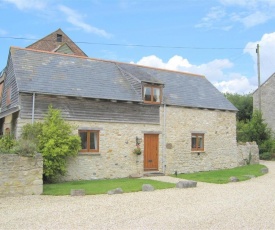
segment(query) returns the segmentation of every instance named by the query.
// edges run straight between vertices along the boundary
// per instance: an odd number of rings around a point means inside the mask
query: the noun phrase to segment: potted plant
[[[137,155],[141,155],[142,152],[139,146],[137,144],[137,146],[133,151],[133,153]]]

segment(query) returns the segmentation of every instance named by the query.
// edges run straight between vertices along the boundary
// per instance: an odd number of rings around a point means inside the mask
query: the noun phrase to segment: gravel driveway
[[[195,188],[158,190],[153,192],[145,192],[129,193],[118,195],[103,195],[76,197],[66,196],[57,197],[49,196],[32,196],[0,198],[0,229],[275,229],[275,162],[260,162],[269,168],[269,173],[261,177],[252,179],[248,181],[243,182],[220,185],[201,183]]]

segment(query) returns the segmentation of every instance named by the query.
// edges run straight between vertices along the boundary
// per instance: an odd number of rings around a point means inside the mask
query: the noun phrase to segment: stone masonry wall
[[[74,126],[76,135],[80,128],[86,128],[99,130],[99,152],[86,154],[80,153],[75,157],[68,159],[68,172],[61,180],[65,181],[76,180],[84,180],[108,178],[122,178],[131,175],[144,173],[144,154],[137,156],[131,152],[136,146],[136,136],[142,140],[140,146],[143,151],[144,145],[144,133],[159,133],[159,164],[158,171],[168,174],[172,174],[176,171],[179,173],[184,173],[238,167],[241,161],[236,142],[236,115],[234,112],[214,110],[185,108],[170,106],[166,106],[164,120],[164,107],[160,106],[160,124],[140,124],[128,123],[106,122],[91,122],[69,121]],[[204,132],[204,137],[205,151],[201,152],[197,152],[191,151],[191,133]],[[24,124],[30,122],[30,120],[18,119],[18,132]]]
[[[264,122],[268,123],[268,127],[272,129],[273,133],[275,133],[275,115],[274,117],[275,111],[274,97],[275,93],[275,74],[273,74],[266,82],[261,85],[261,111],[263,116]],[[257,89],[253,95],[253,109],[259,109],[259,94],[258,96],[259,91]]]
[[[43,161],[42,157],[39,153],[34,157],[27,157],[19,156],[15,154],[0,154],[0,196],[6,196],[29,195],[38,195],[42,194],[43,190],[43,181],[42,177],[43,171]]]
[[[239,165],[242,166],[248,164],[248,163],[250,156],[248,155],[252,155],[251,156],[250,164],[259,164],[259,153],[258,144],[257,146],[256,142],[247,142],[245,143],[238,143],[238,155]]]
[[[171,174],[176,171],[179,173],[186,173],[212,170],[236,167],[238,165],[237,154],[236,131],[236,116],[235,112],[201,109],[183,109],[179,107],[167,107],[166,118],[166,146],[170,148],[165,149],[166,161],[166,174]],[[204,133],[204,151],[202,152],[191,151],[191,134],[197,132]]]
[[[136,148],[136,137],[143,139],[139,147],[143,150],[144,146],[143,145],[144,133],[149,132],[160,132],[160,126],[156,125],[134,124],[98,122],[72,122],[72,124],[78,128],[85,127],[100,129],[99,140],[99,152],[90,154],[81,153],[76,157],[68,159],[68,173],[62,180],[75,180],[86,179],[84,180],[107,178],[122,178],[134,174],[143,174],[143,154],[138,156],[132,153],[133,149]],[[161,142],[160,144],[160,150],[161,148]],[[161,155],[160,151],[159,155]]]

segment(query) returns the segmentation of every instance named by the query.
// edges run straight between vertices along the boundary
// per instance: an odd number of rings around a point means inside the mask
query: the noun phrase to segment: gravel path
[[[260,162],[269,168],[269,173],[259,178],[254,178],[249,181],[219,185],[203,183],[198,183],[197,188],[159,190],[152,192],[146,192],[128,193],[120,195],[103,195],[76,197],[66,196],[59,197],[47,196],[32,196],[0,198],[0,229],[275,229],[275,162]]]

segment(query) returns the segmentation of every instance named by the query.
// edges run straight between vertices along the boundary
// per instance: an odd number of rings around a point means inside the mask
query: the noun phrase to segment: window
[[[153,103],[160,104],[161,102],[161,87],[157,86],[144,86],[143,91],[143,98],[144,102],[149,103]]]
[[[79,134],[81,139],[81,152],[99,152],[99,131],[89,130],[79,130]]]
[[[192,133],[191,143],[191,147],[192,151],[204,151],[204,134]]]
[[[57,38],[56,41],[58,42],[62,42],[62,35],[61,34],[57,34]]]

